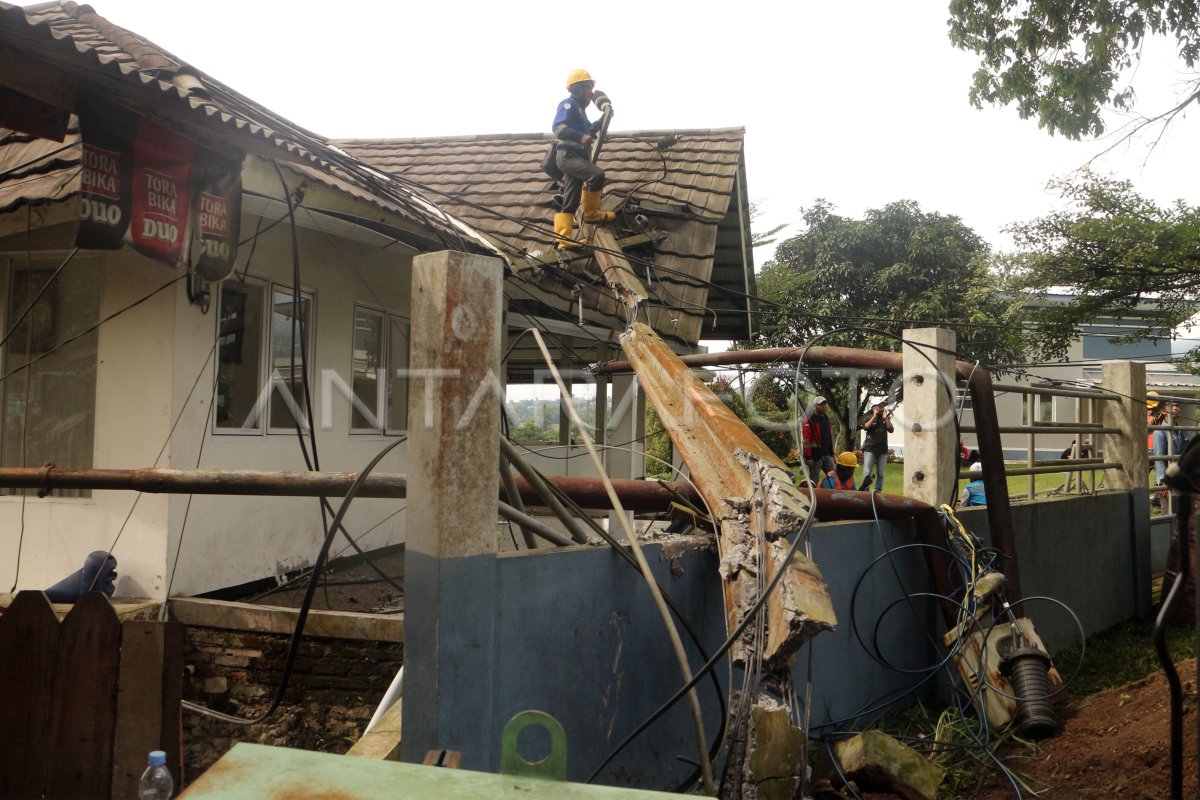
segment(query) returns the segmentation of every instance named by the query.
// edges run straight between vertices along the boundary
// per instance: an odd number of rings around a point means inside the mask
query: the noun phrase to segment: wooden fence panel
[[[165,751],[176,786],[181,786],[181,710],[184,626],[177,622],[126,621],[123,625],[114,750],[112,796],[116,798],[135,797],[148,752],[157,749]]]
[[[117,682],[119,667],[122,627],[107,597],[101,593],[89,592],[75,605],[63,622],[60,630],[58,656],[54,672],[54,694],[51,708],[51,746],[55,755],[55,764],[47,776],[45,794],[46,800],[107,800],[111,799]]]
[[[51,751],[49,709],[52,703],[55,668],[59,646],[60,626],[48,600],[42,591],[21,591],[0,618],[0,728],[7,741],[0,749],[0,797],[9,798],[41,797]]]

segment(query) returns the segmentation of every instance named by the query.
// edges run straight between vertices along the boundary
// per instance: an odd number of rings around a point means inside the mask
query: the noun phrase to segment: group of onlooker
[[[816,396],[812,412],[803,420],[804,460],[809,477],[819,488],[856,490],[854,475],[860,464],[854,452],[846,451],[834,456],[834,441],[828,413],[828,400],[823,396]],[[881,492],[884,484],[884,472],[888,459],[888,434],[895,431],[886,398],[877,398],[858,426],[865,432],[862,447],[864,472],[861,487],[864,491],[873,488],[873,492]],[[967,451],[960,441],[960,447],[964,450],[963,460],[973,474],[973,480],[968,483],[959,501],[959,506],[982,505],[986,503],[982,479],[982,471],[977,450]]]

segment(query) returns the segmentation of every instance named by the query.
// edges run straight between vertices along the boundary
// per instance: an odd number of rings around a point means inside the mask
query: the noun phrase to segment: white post
[[[1111,489],[1146,488],[1149,468],[1147,453],[1146,389],[1145,364],[1127,361],[1109,361],[1102,364],[1102,387],[1114,393],[1117,398],[1100,402],[1100,421],[1103,427],[1120,429],[1119,433],[1106,433],[1101,435],[1101,447],[1104,462],[1121,462],[1123,468],[1107,469],[1105,475],[1105,487]]]
[[[903,335],[906,342],[903,346],[903,420],[905,440],[903,494],[936,506],[953,502],[957,480],[955,451],[958,446],[953,416],[956,384],[954,351],[956,340],[953,331],[934,328],[904,330]]]

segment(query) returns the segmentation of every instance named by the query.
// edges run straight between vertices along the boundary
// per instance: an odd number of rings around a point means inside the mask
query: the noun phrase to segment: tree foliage
[[[987,269],[989,248],[982,238],[954,216],[923,212],[914,201],[898,201],[868,212],[861,220],[836,215],[829,203],[820,200],[803,214],[806,231],[783,242],[758,277],[759,295],[771,303],[764,303],[756,346],[800,346],[825,333],[819,344],[894,351],[900,348],[897,338],[906,327],[947,327],[956,331],[959,352],[985,364],[1021,362],[1028,346],[1022,324],[1023,304],[1000,291],[999,279]],[[815,392],[830,398],[831,413],[837,411],[844,426],[850,426],[851,418],[865,412],[867,396],[887,394],[895,376],[877,374],[857,376],[861,396],[850,398],[846,370],[808,370]],[[781,374],[776,377],[788,383],[792,376]]]
[[[1128,181],[1119,181],[1084,171],[1075,177],[1054,183],[1068,201],[1068,209],[1010,228],[1019,250],[1009,266],[1012,288],[1034,294],[1065,293],[1073,296],[1072,302],[1045,304],[1032,316],[1051,355],[1062,355],[1082,325],[1109,316],[1137,326],[1127,339],[1171,337],[1171,330],[1193,315],[1200,300],[1200,207],[1186,205],[1182,200],[1164,208],[1140,196]]]
[[[949,36],[955,45],[982,57],[970,91],[971,102],[979,108],[985,103],[1015,106],[1022,119],[1036,118],[1041,127],[1071,139],[1101,135],[1106,129],[1101,113],[1106,106],[1125,111],[1133,108],[1135,99],[1132,87],[1122,84],[1122,77],[1136,68],[1144,42],[1151,36],[1173,36],[1180,61],[1194,76],[1179,105],[1140,122],[1168,121],[1200,96],[1200,78],[1194,72],[1200,51],[1200,11],[1195,0],[1035,0],[1017,3],[1012,0],[954,0],[950,3]]]

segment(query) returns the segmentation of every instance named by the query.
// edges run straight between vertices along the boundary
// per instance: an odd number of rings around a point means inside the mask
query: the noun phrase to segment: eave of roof
[[[91,9],[68,0],[20,7],[0,1],[0,46],[34,68],[27,72],[50,71],[68,81],[53,97],[38,96],[39,82],[22,78],[21,70],[5,69],[0,84],[54,105],[69,107],[77,93],[98,92],[142,113],[150,114],[209,146],[232,148],[268,159],[291,163],[337,188],[433,231],[444,243],[465,249],[490,249],[475,232],[411,188],[383,176],[309,132],[258,105],[143,38],[109,22]]]

